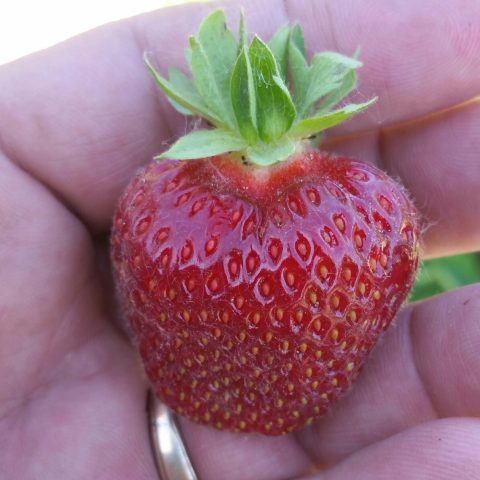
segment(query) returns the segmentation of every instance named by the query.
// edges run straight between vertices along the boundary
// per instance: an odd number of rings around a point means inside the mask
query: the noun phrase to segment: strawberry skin
[[[402,187],[374,166],[311,149],[266,169],[242,163],[240,156],[226,155],[191,161],[152,162],[135,177],[119,201],[112,233],[112,258],[118,291],[128,319],[129,328],[150,382],[157,396],[174,410],[198,422],[235,431],[250,431],[273,435],[289,432],[308,424],[327,411],[355,379],[372,348],[408,295],[418,266],[419,229],[417,212]]]

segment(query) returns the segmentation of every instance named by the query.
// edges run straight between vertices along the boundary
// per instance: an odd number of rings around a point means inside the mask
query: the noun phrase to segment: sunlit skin
[[[0,284],[2,291],[0,327],[0,470],[5,478],[28,479],[157,479],[148,438],[145,408],[146,384],[135,356],[107,300],[112,296],[104,247],[116,200],[137,169],[185,129],[185,122],[159,97],[141,61],[144,50],[155,52],[157,65],[183,64],[184,41],[211,7],[195,5],[153,13],[98,29],[56,47],[0,68],[0,206],[2,231]],[[364,99],[378,94],[380,102],[368,112],[330,134],[325,148],[375,163],[402,180],[428,222],[424,246],[427,257],[480,249],[479,198],[480,105],[476,102],[449,109],[477,95],[480,75],[479,36],[480,9],[476,1],[396,3],[395,15],[385,1],[354,2],[244,2],[251,29],[268,38],[287,19],[301,22],[311,50],[330,49],[351,54],[360,43],[364,66],[357,94]],[[405,308],[374,353],[354,388],[327,417],[298,434],[272,438],[221,432],[183,421],[181,430],[201,479],[264,480],[304,478],[314,464],[328,466],[313,476],[317,479],[372,478],[473,478],[480,469],[480,364],[478,359],[480,286],[471,286]],[[227,10],[237,20],[235,4],[229,3]],[[423,117],[447,108],[441,115]]]

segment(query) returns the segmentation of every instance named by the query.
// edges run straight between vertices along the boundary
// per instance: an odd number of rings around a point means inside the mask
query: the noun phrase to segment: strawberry
[[[359,60],[330,52],[314,55],[310,64],[306,61],[300,27],[283,27],[267,45],[256,36],[247,47],[244,21],[242,16],[238,43],[226,28],[224,14],[217,10],[204,20],[197,36],[191,38],[187,56],[194,80],[172,68],[169,81],[161,76],[146,58],[148,69],[177,111],[203,116],[212,125],[189,133],[137,174],[121,197],[115,216],[111,241],[115,278],[130,330],[154,393],[174,410],[198,422],[229,430],[281,434],[305,426],[327,411],[356,378],[369,353],[409,293],[418,264],[419,226],[418,214],[404,189],[376,167],[345,157],[328,154],[312,145],[312,136],[351,117],[375,101],[331,109],[354,88]]]

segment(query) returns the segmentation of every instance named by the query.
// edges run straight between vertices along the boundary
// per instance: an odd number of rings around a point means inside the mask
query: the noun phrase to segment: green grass
[[[476,253],[460,255],[424,261],[416,280],[410,301],[415,301],[465,285],[480,282],[480,252]]]

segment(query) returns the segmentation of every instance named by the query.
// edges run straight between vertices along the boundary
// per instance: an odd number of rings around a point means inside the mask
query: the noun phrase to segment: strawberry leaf
[[[180,71],[175,72],[173,81],[169,81],[162,77],[155,69],[145,53],[144,61],[150,73],[159,87],[167,96],[169,100],[188,110],[194,114],[204,117],[214,125],[218,126],[222,126],[222,121],[205,103],[191,82],[186,78],[176,74]],[[175,79],[178,83],[173,83]]]
[[[256,99],[256,117],[258,130],[260,139],[266,142],[271,142],[276,140],[288,131],[294,120],[296,115],[295,107],[286,86],[281,78],[275,58],[273,54],[266,44],[256,36],[249,47],[249,55],[253,73]]]
[[[285,81],[287,77],[288,53],[288,43],[290,32],[288,25],[285,25],[277,31],[268,43],[268,46],[272,52],[277,62],[278,68],[282,79]]]
[[[240,54],[243,48],[247,43],[247,28],[243,9],[241,9],[240,15],[239,32],[238,53],[239,54]]]
[[[196,95],[201,100],[199,95],[195,88],[193,82],[181,72],[181,71],[174,67],[170,67],[169,70],[169,76],[170,82],[174,85],[180,90],[184,92],[191,92],[191,95]],[[184,115],[193,115],[193,113],[188,109],[184,107],[174,100],[168,97],[167,98],[168,100],[173,107],[180,113]]]
[[[350,104],[340,109],[326,113],[320,116],[303,119],[290,130],[289,134],[294,137],[301,138],[305,138],[309,136],[320,132],[326,129],[334,126],[347,120],[376,102],[377,98],[376,97],[368,101],[360,104]]]
[[[357,81],[357,76],[355,71],[351,69],[345,76],[340,86],[332,91],[319,103],[317,111],[314,116],[320,115],[326,112],[331,108],[338,103],[345,97],[355,88]]]
[[[310,68],[300,48],[299,48],[291,35],[290,39],[288,52],[289,58],[289,71],[293,84],[293,99],[298,112],[302,111],[305,101],[305,96],[309,87],[309,84],[311,80],[310,75]]]
[[[185,115],[198,115],[205,118],[218,130],[192,132],[174,144],[161,158],[168,157],[187,159],[215,155],[233,150],[239,151],[253,163],[260,165],[268,165],[287,159],[304,139],[344,121],[363,110],[377,99],[357,105],[350,105],[331,111],[356,85],[356,69],[361,66],[356,54],[351,58],[332,52],[317,53],[310,62],[306,59],[304,38],[299,25],[282,27],[267,44],[255,36],[247,47],[247,30],[244,15],[241,11],[237,42],[231,31],[226,28],[224,12],[216,10],[202,22],[198,34],[190,39],[185,56],[193,78],[189,78],[178,69],[169,69],[169,81],[157,73],[145,56],[145,61],[152,75],[175,109]]]
[[[234,128],[233,113],[229,100],[230,84],[230,75],[237,56],[237,43],[232,33],[226,29],[224,13],[220,10],[208,16],[202,23],[199,30],[198,36],[190,39],[192,73],[196,87],[207,105],[222,119],[224,124]]]
[[[284,138],[281,142],[274,144],[269,144],[259,143],[252,147],[248,148],[246,152],[249,159],[257,165],[265,166],[272,165],[289,157],[295,152],[296,144],[294,141]]]
[[[190,71],[191,71],[192,52],[190,46],[186,47],[184,54],[185,60]]]
[[[213,112],[215,112],[216,116],[222,119],[222,124],[230,128],[233,128],[233,121],[226,108],[220,92],[219,86],[215,78],[213,70],[205,51],[195,37],[190,37],[190,45],[192,52],[191,66],[194,83],[203,100]]]
[[[232,151],[239,151],[243,150],[247,147],[244,141],[236,135],[228,131],[221,129],[214,129],[210,130],[200,130],[194,131],[182,137],[166,151],[154,159],[164,159],[168,158],[182,160],[187,160],[213,156]]]
[[[359,68],[362,64],[358,60],[332,52],[323,52],[314,56],[309,71],[308,80],[308,84],[305,89],[305,94],[302,99],[301,104],[297,105],[300,117],[307,117],[311,107],[324,96],[341,87],[343,83],[345,76],[353,69]]]
[[[289,40],[300,52],[305,59],[306,54],[305,47],[303,33],[300,26],[297,24],[292,27],[290,34]]]
[[[256,106],[255,89],[251,65],[247,49],[244,45],[240,54],[234,67],[231,80],[230,91],[232,104],[239,130],[242,136],[248,144],[254,144],[258,139],[258,133],[256,125]]]

